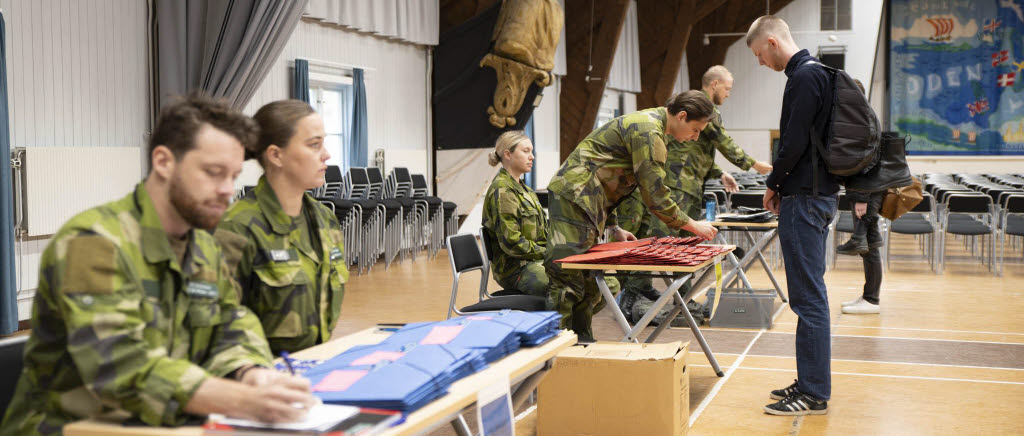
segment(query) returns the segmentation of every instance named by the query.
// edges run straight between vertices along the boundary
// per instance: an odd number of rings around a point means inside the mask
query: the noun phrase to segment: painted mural
[[[914,137],[908,148],[910,154],[1024,155],[1024,24],[1024,0],[892,0],[889,55],[890,93],[890,128]]]

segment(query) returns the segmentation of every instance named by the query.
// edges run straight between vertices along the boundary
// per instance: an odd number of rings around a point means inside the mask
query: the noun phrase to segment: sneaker
[[[863,239],[857,239],[851,238],[849,241],[837,247],[837,253],[845,255],[852,255],[854,256],[864,254],[868,252],[868,247],[867,242]]]
[[[843,307],[855,305],[861,302],[861,301],[865,301],[862,296],[856,299],[844,302],[841,303],[842,308]]]
[[[799,392],[794,395],[785,398],[775,403],[764,406],[764,411],[769,414],[776,415],[794,416],[803,415],[823,415],[828,413],[827,401],[819,401],[805,394]]]
[[[799,392],[797,388],[798,383],[796,379],[792,384],[786,388],[770,391],[770,398],[776,400],[781,400],[793,395]]]
[[[842,313],[847,314],[876,314],[880,313],[880,309],[879,305],[871,303],[865,300],[863,300],[858,303],[851,305],[842,307]]]

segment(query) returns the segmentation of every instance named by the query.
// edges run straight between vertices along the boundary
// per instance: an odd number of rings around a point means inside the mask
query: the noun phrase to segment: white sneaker
[[[858,304],[861,302],[865,301],[863,297],[864,296],[861,296],[854,300],[843,302],[841,304],[842,307],[850,306]]]
[[[880,313],[880,309],[879,305],[870,303],[865,300],[863,300],[856,304],[842,307],[842,313],[849,314],[876,314]]]

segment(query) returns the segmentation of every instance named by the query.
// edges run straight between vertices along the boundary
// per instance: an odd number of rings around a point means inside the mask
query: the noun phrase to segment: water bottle
[[[712,200],[707,200],[705,207],[705,217],[708,222],[712,222],[715,221],[715,216],[716,202]]]

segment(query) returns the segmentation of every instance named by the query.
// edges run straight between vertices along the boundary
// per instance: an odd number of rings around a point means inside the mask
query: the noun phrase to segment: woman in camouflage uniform
[[[545,213],[534,191],[521,180],[522,175],[530,171],[533,165],[533,144],[523,131],[505,131],[496,142],[495,150],[487,155],[490,166],[502,166],[490,185],[484,200],[483,221],[484,236],[488,239],[492,273],[495,281],[505,289],[515,289],[530,295],[547,297],[548,278],[543,265],[544,252],[547,246]]]
[[[304,191],[323,185],[329,154],[324,145],[325,132],[322,119],[308,104],[297,100],[283,100],[264,105],[254,117],[261,129],[256,149],[247,151],[247,157],[258,159],[265,172],[254,189],[227,211],[215,234],[224,250],[229,267],[239,283],[244,304],[253,310],[260,319],[273,352],[300,350],[327,341],[339,318],[348,273],[344,258],[340,225],[333,213]]]

